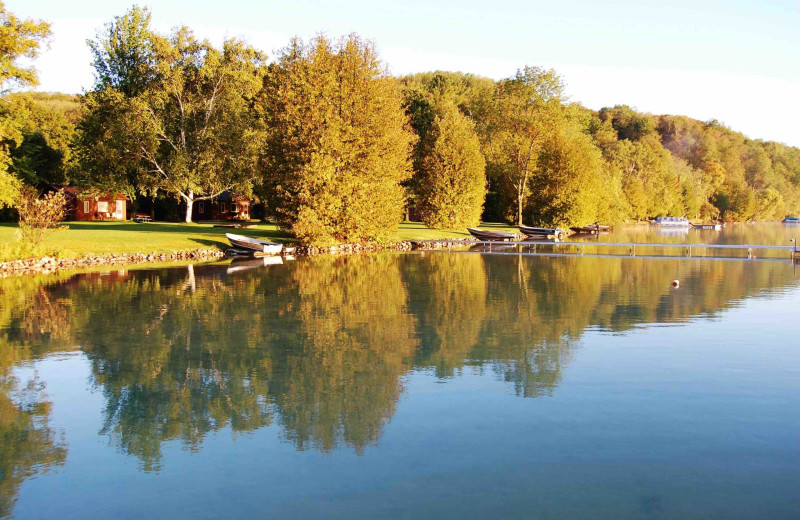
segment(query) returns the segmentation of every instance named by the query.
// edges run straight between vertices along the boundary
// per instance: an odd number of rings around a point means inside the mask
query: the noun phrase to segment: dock
[[[636,256],[640,252],[655,249],[664,249],[675,250],[678,254],[668,255],[644,255],[648,257],[676,258],[697,256],[696,252],[706,253],[710,251],[724,253],[719,255],[710,256],[698,256],[703,258],[739,258],[754,259],[766,252],[780,253],[793,262],[800,259],[796,245],[769,245],[678,243],[603,242],[561,241],[528,240],[524,241],[465,241],[458,244],[465,246],[481,246],[487,252],[505,250],[514,247],[516,253],[541,254],[546,253],[564,255],[586,255],[586,247],[591,248],[592,256]],[[741,252],[747,255],[733,255],[732,252]],[[452,241],[447,247],[452,248]]]

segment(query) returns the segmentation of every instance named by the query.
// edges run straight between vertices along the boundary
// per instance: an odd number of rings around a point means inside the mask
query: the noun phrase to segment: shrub
[[[19,226],[21,239],[25,245],[33,250],[39,246],[48,232],[66,228],[59,223],[65,218],[67,209],[67,199],[62,191],[49,192],[40,198],[35,188],[25,187],[20,192],[20,196],[16,205],[19,216]]]

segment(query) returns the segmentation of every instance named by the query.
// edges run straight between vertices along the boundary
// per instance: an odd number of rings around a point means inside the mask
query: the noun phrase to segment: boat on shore
[[[611,231],[611,226],[605,225],[593,224],[593,225],[577,227],[571,227],[570,229],[577,234],[594,234],[607,233]]]
[[[270,254],[275,255],[280,254],[283,249],[283,244],[265,241],[258,239],[230,233],[225,233],[227,238],[236,252],[241,252],[245,254]]]
[[[800,217],[796,217],[786,216],[784,220],[782,222],[785,224],[800,224]]]
[[[485,230],[477,228],[468,228],[467,229],[470,234],[480,240],[491,241],[500,241],[513,240],[518,237],[511,233],[500,231]]]
[[[518,227],[521,232],[529,238],[558,238],[567,234],[565,231],[559,228],[550,228],[540,227],[524,226],[520,225]]]
[[[687,228],[692,226],[691,222],[687,219],[683,217],[659,217],[653,221],[654,225],[662,227],[673,228]]]

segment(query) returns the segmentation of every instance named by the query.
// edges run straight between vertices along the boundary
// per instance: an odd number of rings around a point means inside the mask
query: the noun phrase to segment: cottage
[[[69,201],[67,220],[84,221],[109,220],[126,220],[127,216],[127,197],[118,193],[114,193],[96,194],[73,187],[64,187],[63,190]]]
[[[228,192],[225,192],[210,200],[196,201],[193,207],[193,219],[197,221],[210,220],[217,221],[250,220],[250,213],[251,201],[246,198],[235,196]]]

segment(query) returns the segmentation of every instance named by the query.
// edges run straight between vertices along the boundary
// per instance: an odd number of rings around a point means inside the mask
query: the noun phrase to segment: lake
[[[782,254],[771,260],[570,256],[442,251],[303,258],[278,264],[228,263],[0,279],[0,518],[307,518],[776,519],[797,518],[800,505],[800,268]],[[787,245],[795,231],[779,225],[753,225],[668,238],[640,228],[586,240],[682,241]]]

